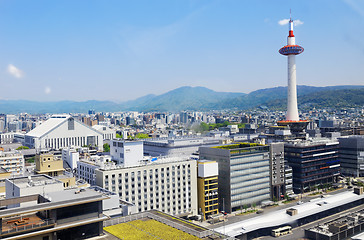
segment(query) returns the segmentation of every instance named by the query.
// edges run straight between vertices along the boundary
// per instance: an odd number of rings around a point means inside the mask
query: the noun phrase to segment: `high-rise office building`
[[[357,136],[351,136],[347,137],[339,138],[339,157],[341,165],[341,173],[346,176],[359,177],[364,177],[364,136]]]
[[[220,211],[231,212],[240,208],[245,205],[259,204],[263,201],[270,199],[270,161],[269,146],[256,144],[244,143],[236,143],[234,144],[223,145],[212,147],[199,147],[200,159],[213,160],[218,163],[219,176],[218,181],[218,190]]]
[[[313,140],[298,140],[287,142],[284,146],[285,158],[293,170],[293,189],[295,193],[300,193],[311,190],[314,188],[337,182],[340,171],[340,161],[338,157],[338,152],[339,142],[335,140],[323,139],[315,139]]]

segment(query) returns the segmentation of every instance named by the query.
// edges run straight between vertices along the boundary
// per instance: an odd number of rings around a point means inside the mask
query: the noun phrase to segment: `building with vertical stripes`
[[[47,151],[52,149],[55,150],[59,150],[66,147],[72,146],[79,147],[86,146],[91,146],[95,147],[99,150],[103,151],[103,135],[96,130],[80,122],[76,119],[69,115],[53,115],[47,120],[43,123],[29,132],[25,136],[25,145],[31,148],[35,148],[37,152]]]
[[[200,159],[213,160],[218,163],[218,191],[220,211],[231,212],[239,209],[246,205],[258,204],[266,200],[270,200],[270,161],[269,146],[265,145],[246,143],[235,143],[231,144],[212,147],[200,147],[199,151],[200,155]]]

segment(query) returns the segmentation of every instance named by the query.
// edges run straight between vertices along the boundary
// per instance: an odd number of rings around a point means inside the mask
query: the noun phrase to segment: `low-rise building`
[[[38,153],[48,150],[52,149],[57,150],[67,147],[72,146],[80,147],[85,146],[90,146],[95,147],[102,152],[103,146],[103,137],[101,133],[91,127],[80,122],[72,116],[68,115],[53,115],[47,120],[29,132],[25,136],[25,145],[31,148],[35,148]]]
[[[93,128],[102,134],[103,138],[103,140],[110,140],[116,138],[116,131],[106,126],[100,125],[95,125],[91,127]]]
[[[126,167],[131,166],[138,165],[138,163],[142,158],[143,160],[143,142],[141,141],[127,141],[120,139],[113,139],[110,143],[110,154],[112,158],[118,165],[122,165]]]
[[[144,154],[150,156],[163,156],[190,155],[197,152],[200,146],[210,146],[215,145],[219,143],[220,138],[202,138],[192,137],[194,138],[188,137],[190,138],[168,138],[164,139],[146,140],[144,142]]]
[[[51,177],[47,175],[41,174],[40,175],[36,175],[25,177],[18,177],[7,179],[5,180],[6,194],[6,199],[14,198],[19,197],[23,197],[35,194],[45,194],[58,191],[63,191],[64,187],[62,182]],[[11,205],[11,207],[17,207],[20,205]]]
[[[77,168],[77,164],[79,160],[79,153],[76,149],[75,147],[71,147],[70,145],[70,147],[62,149],[62,159],[68,166],[68,167],[72,169],[72,170]]]
[[[35,173],[40,174],[45,174],[49,176],[53,177],[62,182],[65,188],[72,187],[76,185],[75,177],[74,177],[72,173],[65,171],[64,167],[63,166],[63,161],[61,158],[57,158],[52,154],[40,154],[42,155],[37,155],[35,161],[36,165],[35,169]]]
[[[61,240],[76,239],[84,239],[101,235],[103,231],[103,223],[108,217],[103,215],[102,201],[108,199],[108,197],[91,189],[75,190],[63,190],[63,188],[58,191],[48,192],[45,194],[34,192],[24,196],[13,197],[10,199],[0,200],[0,205],[9,208],[0,210],[0,220],[2,223],[2,230],[0,233],[0,238],[13,239],[57,239]],[[16,179],[16,185],[28,185],[26,177],[25,181],[20,179]],[[46,184],[41,187],[54,187],[53,184],[48,185]]]
[[[18,151],[10,151],[8,152],[0,151],[0,167],[4,168],[5,169],[12,174],[16,175],[20,175],[23,174],[25,162],[24,161],[24,156]]]
[[[115,163],[111,160],[111,156],[90,156],[92,157],[82,159],[78,162],[77,169],[77,177],[84,180],[92,186],[96,185],[96,177],[95,170],[101,168],[109,167],[110,168],[115,167]]]

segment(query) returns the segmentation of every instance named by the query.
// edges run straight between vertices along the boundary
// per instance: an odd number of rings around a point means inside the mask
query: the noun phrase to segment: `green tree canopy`
[[[108,143],[104,143],[106,144],[103,144],[103,152],[110,152],[110,145]]]
[[[30,148],[25,146],[21,146],[17,148],[15,149],[17,150],[28,149]]]
[[[148,134],[139,133],[137,134],[136,134],[135,138],[138,139],[143,139],[150,138]]]

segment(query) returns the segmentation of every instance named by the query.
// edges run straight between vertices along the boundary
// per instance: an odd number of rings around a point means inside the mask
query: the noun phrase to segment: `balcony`
[[[16,234],[23,232],[33,231],[33,230],[51,227],[55,225],[55,221],[52,219],[43,219],[39,217],[36,215],[28,215],[30,216],[25,216],[16,218],[8,219],[3,219],[2,222],[2,230],[0,234],[1,238],[5,236]]]

